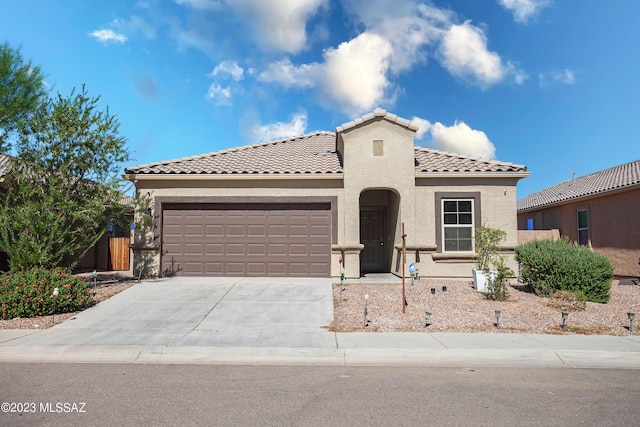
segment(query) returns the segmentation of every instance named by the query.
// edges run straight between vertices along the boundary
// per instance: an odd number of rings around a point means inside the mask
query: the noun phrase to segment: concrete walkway
[[[48,330],[0,330],[0,362],[62,362],[249,364],[344,365],[499,366],[569,367],[577,368],[640,368],[640,335],[615,336],[551,335],[498,333],[334,333],[327,329],[333,317],[331,283],[328,279],[202,278],[174,278],[142,282]]]

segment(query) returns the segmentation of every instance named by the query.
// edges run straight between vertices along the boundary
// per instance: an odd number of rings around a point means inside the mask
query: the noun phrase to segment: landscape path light
[[[633,321],[636,313],[633,311],[628,311],[627,314],[629,321],[629,329],[630,333],[633,333]]]
[[[56,286],[53,290],[52,296],[54,297],[54,304],[53,309],[49,311],[49,314],[53,316],[52,319],[53,325],[55,325],[55,314],[56,308],[57,298],[59,294],[59,290]]]
[[[368,313],[368,309],[367,304],[370,297],[369,294],[365,294],[364,298],[365,302],[364,307],[364,327],[366,327],[368,326],[367,317]]]
[[[428,327],[430,325],[429,321],[432,314],[429,310],[425,310],[425,317],[424,328]]]
[[[566,310],[561,310],[562,322],[561,326],[563,330],[565,328],[567,319],[568,319],[569,312]]]
[[[498,327],[499,329],[500,323],[501,309],[496,309],[495,311],[496,323],[495,325],[497,329]]]

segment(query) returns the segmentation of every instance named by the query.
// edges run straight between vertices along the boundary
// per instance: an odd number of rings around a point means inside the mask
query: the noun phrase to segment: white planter
[[[492,280],[496,278],[497,274],[497,270],[490,270],[488,271],[473,269],[473,273],[474,287],[477,291],[485,292],[487,290],[488,282],[488,277],[491,277]]]

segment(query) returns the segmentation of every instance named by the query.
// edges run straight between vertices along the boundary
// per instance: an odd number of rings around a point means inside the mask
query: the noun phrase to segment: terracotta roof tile
[[[2,154],[0,154],[0,176],[4,175],[8,172],[10,167],[9,163],[10,161],[10,157],[6,155]]]
[[[526,172],[526,166],[512,163],[476,158],[432,149],[422,148],[416,148],[416,172]]]
[[[517,206],[518,211],[527,210],[564,202],[579,198],[613,191],[640,184],[640,159],[629,163],[617,166],[588,175],[569,180],[534,193],[518,201]]]
[[[335,150],[336,132],[319,132],[298,137],[223,150],[201,155],[136,166],[126,169],[126,173],[149,174],[301,174],[321,174],[342,173],[341,160]]]
[[[360,117],[336,127],[336,132],[341,132],[377,118],[381,118],[400,125],[401,126],[414,130],[418,130],[419,125],[408,120],[391,113],[390,113],[383,109],[378,108],[371,113],[366,114]]]
[[[372,112],[339,126],[335,132],[318,132],[298,137],[223,150],[201,155],[128,167],[125,172],[131,174],[343,174],[342,157],[336,151],[336,134],[376,118],[382,118],[413,130],[419,129],[417,124],[381,109]],[[447,172],[526,172],[526,166],[510,163],[480,159],[424,148],[415,148],[416,173]]]

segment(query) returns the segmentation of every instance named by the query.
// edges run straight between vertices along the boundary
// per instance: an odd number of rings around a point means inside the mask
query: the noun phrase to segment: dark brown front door
[[[361,274],[377,272],[387,272],[386,253],[387,249],[385,246],[385,222],[386,218],[385,209],[379,208],[375,209],[362,209],[360,213],[360,233],[361,243],[365,246],[360,256],[360,266]]]

